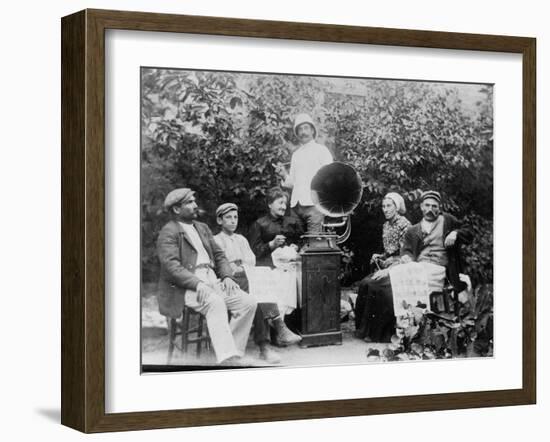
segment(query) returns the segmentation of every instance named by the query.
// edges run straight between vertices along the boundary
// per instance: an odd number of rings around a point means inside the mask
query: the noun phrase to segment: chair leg
[[[460,303],[458,294],[454,289],[453,291],[454,310],[455,315],[458,317],[460,316]]]
[[[175,319],[171,318],[170,321],[169,341],[168,350],[167,364],[168,366],[171,362],[172,358],[174,349],[174,343],[176,335],[176,328],[177,324]]]
[[[450,296],[448,292],[446,291],[445,290],[443,294],[444,304],[444,312],[447,313],[451,313],[451,308],[449,296]]]
[[[189,308],[185,308],[184,311],[181,326],[182,348],[183,355],[184,354],[186,354],[188,350],[188,333],[190,317],[190,312]]]
[[[208,331],[204,329],[205,325],[205,318],[200,314],[195,312],[185,306],[183,313],[180,329],[181,339],[181,349],[183,354],[188,353],[190,344],[196,344],[196,354],[197,358],[200,358],[203,350],[203,342],[206,349],[210,349],[210,340],[208,335]],[[197,323],[195,327],[192,327],[190,322],[192,317],[196,316]],[[190,335],[196,333],[196,337],[194,338]]]
[[[199,315],[198,319],[197,330],[197,345],[196,354],[197,358],[201,358],[202,348],[202,339],[201,339],[203,335],[203,316]]]

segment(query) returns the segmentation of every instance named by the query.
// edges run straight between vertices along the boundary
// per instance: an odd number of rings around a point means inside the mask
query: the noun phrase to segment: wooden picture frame
[[[536,42],[533,38],[315,24],[99,10],[86,10],[62,18],[62,401],[61,420],[63,424],[84,432],[99,432],[332,417],[530,404],[536,401],[536,99]],[[299,40],[514,53],[522,55],[523,83],[523,324],[522,387],[518,389],[290,403],[109,414],[105,412],[105,77],[105,33],[107,29],[131,30]]]

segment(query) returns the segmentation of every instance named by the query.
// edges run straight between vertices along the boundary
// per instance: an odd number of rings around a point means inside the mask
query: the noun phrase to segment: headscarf
[[[386,194],[384,198],[385,199],[389,199],[393,201],[397,209],[398,214],[403,215],[406,213],[406,209],[405,202],[402,196],[399,194],[395,192],[391,192],[387,194]]]

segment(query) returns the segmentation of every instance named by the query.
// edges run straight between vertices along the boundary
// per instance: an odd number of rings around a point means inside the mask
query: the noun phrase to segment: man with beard
[[[295,117],[294,132],[300,143],[300,147],[292,155],[289,174],[283,167],[276,168],[283,180],[282,186],[292,190],[290,206],[294,213],[302,222],[304,229],[308,233],[316,233],[321,231],[324,216],[314,205],[311,196],[311,181],[320,168],[333,162],[332,155],[327,147],[316,142],[317,129],[311,117],[307,114],[300,114]]]
[[[420,207],[423,215],[421,222],[410,227],[405,234],[403,246],[401,250],[401,262],[405,263],[413,261],[430,263],[446,268],[446,276],[456,292],[460,292],[466,288],[466,284],[459,279],[459,274],[462,268],[459,246],[463,244],[469,244],[473,238],[472,232],[461,224],[453,215],[440,212],[441,195],[435,191],[427,191],[422,194]]]
[[[408,228],[403,239],[403,243],[400,253],[400,260],[403,265],[412,262],[422,263],[424,272],[427,276],[427,284],[434,292],[442,289],[447,278],[456,294],[467,288],[465,283],[459,280],[459,274],[461,270],[460,245],[470,243],[473,237],[471,231],[465,227],[452,215],[440,211],[441,195],[433,190],[422,193],[420,207],[423,217],[420,222]],[[389,273],[392,269],[384,269],[375,273],[371,278],[365,279],[359,290],[359,295],[366,298],[365,315],[365,335],[364,339],[370,342],[388,342],[395,330],[395,317],[393,303],[393,294]]]
[[[232,277],[233,272],[223,251],[214,239],[211,231],[206,224],[196,221],[198,214],[198,208],[192,189],[182,188],[171,191],[165,199],[164,208],[173,218],[161,229],[157,242],[157,250],[161,267],[158,289],[159,311],[165,316],[176,319],[181,316],[184,305],[205,316],[210,337],[218,363],[225,365],[248,365],[243,357],[257,305],[255,298],[241,290]],[[232,315],[228,323],[228,310]]]

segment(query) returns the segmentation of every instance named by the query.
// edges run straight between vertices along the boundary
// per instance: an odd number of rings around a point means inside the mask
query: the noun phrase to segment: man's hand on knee
[[[200,305],[204,305],[208,300],[210,296],[214,295],[214,289],[205,283],[204,282],[200,282],[197,286],[196,290],[197,294],[197,301]]]
[[[239,291],[239,287],[237,283],[232,279],[228,277],[227,277],[222,281],[222,285],[225,292],[228,296],[231,296],[235,294]]]

